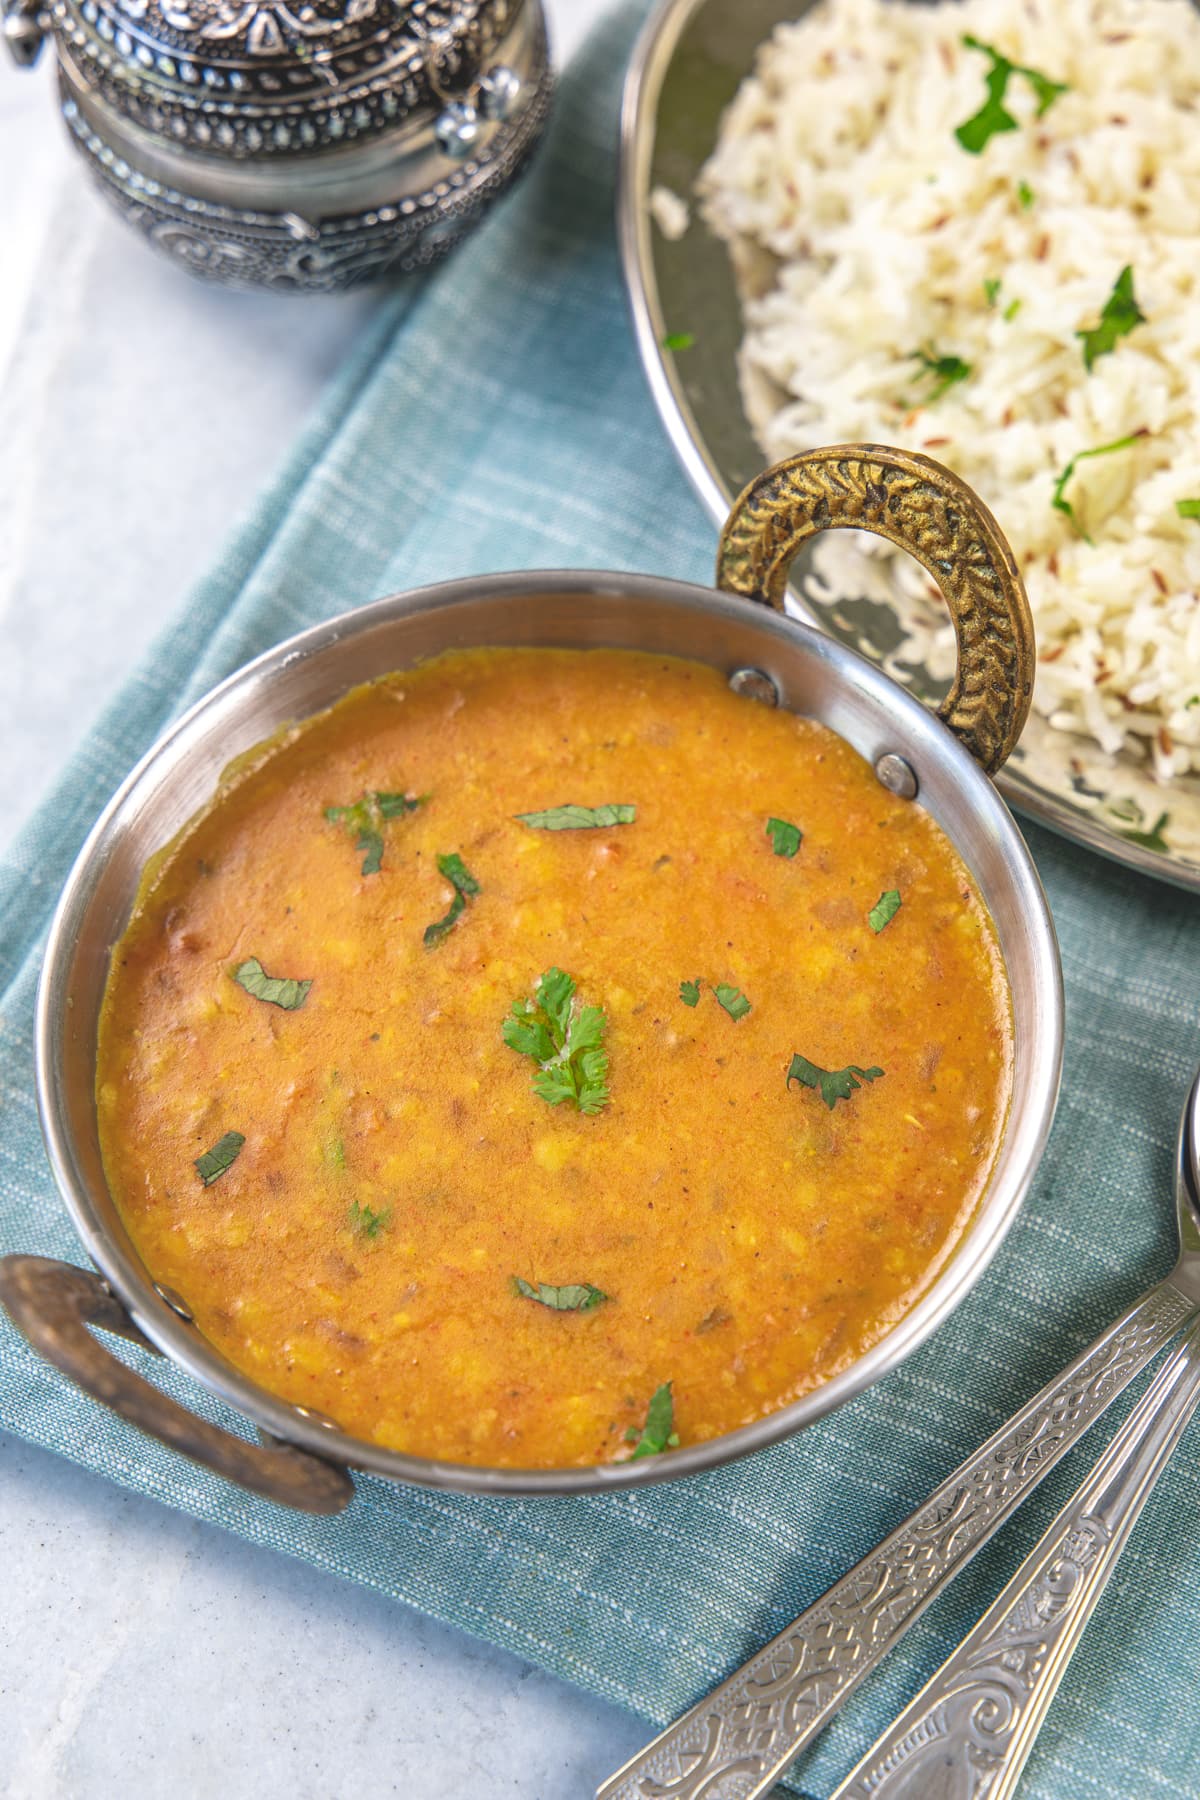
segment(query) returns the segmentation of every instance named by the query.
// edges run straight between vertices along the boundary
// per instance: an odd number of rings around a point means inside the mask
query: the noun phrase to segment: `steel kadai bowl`
[[[693,1474],[782,1439],[849,1399],[898,1365],[961,1301],[996,1252],[1035,1171],[1053,1116],[1062,1055],[1061,973],[1053,927],[1029,853],[990,779],[1019,735],[1032,685],[1032,627],[1019,576],[998,526],[969,489],[932,460],[875,446],[843,446],[800,456],[759,476],[737,501],[720,542],[716,590],[650,576],[585,572],[526,572],[438,584],[359,608],[286,641],[234,674],[192,709],[141,761],[95,825],[69,879],[50,933],[39,996],[36,1047],[38,1097],[49,1158],[70,1215],[99,1274],[40,1258],[11,1256],[0,1263],[0,1298],[35,1348],[99,1400],[182,1452],[275,1500],[317,1512],[337,1512],[352,1497],[351,1469],[434,1487],[503,1495],[599,1493]],[[928,809],[970,869],[994,921],[1011,985],[1015,1049],[1011,1108],[991,1182],[958,1249],[918,1303],[886,1336],[834,1379],[773,1414],[726,1435],[656,1457],[596,1467],[530,1471],[445,1464],[384,1449],[274,1395],[231,1366],[197,1330],[184,1299],[157,1285],[127,1235],[105,1182],[95,1107],[97,1028],[112,947],[127,925],[144,865],[209,799],[227,763],[283,726],[327,708],[355,685],[452,648],[487,645],[612,646],[688,656],[720,669],[748,702],[782,706],[821,721],[851,743],[890,790]],[[790,559],[819,530],[846,526],[871,529],[910,549],[936,579],[956,620],[959,673],[939,718],[860,656],[781,613]],[[259,1428],[257,1444],[201,1421],[114,1357],[89,1327],[117,1332],[165,1355]]]

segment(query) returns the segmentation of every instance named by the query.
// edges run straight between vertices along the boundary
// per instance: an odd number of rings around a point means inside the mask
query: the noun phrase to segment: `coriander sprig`
[[[596,1006],[580,1006],[575,998],[576,985],[573,977],[555,966],[541,975],[532,1000],[518,999],[501,1025],[503,1041],[520,1054],[528,1056],[540,1066],[532,1084],[534,1092],[552,1106],[570,1100],[580,1112],[593,1115],[609,1103],[608,1057],[602,1041],[606,1023],[604,1011]]]

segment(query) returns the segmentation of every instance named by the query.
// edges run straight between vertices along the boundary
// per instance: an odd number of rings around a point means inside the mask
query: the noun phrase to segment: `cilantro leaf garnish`
[[[574,804],[566,804],[547,810],[515,815],[518,820],[533,828],[552,831],[605,828],[632,823],[636,820],[636,805],[615,803],[592,808]]]
[[[922,368],[913,379],[915,383],[930,375],[935,383],[926,396],[923,404],[932,405],[952,386],[967,379],[972,374],[972,367],[959,357],[952,355],[938,355],[935,349],[918,349],[910,354],[910,360],[920,361]]]
[[[1002,286],[1002,278],[986,278],[983,282],[983,286],[988,307],[994,307]]]
[[[630,1460],[663,1453],[666,1449],[676,1447],[679,1441],[674,1425],[672,1383],[668,1381],[657,1388],[648,1406],[645,1424],[640,1434],[634,1426],[625,1431],[626,1441],[635,1444]]]
[[[718,1002],[731,1018],[736,1022],[752,1010],[751,1004],[737,987],[727,983],[718,983],[713,991]]]
[[[839,1071],[822,1070],[799,1054],[794,1053],[786,1079],[787,1087],[795,1081],[810,1089],[818,1089],[827,1107],[832,1110],[838,1100],[846,1100],[865,1082],[872,1082],[884,1075],[885,1071],[878,1067],[864,1069],[852,1064]]]
[[[281,978],[268,976],[257,958],[250,957],[231,972],[233,980],[253,997],[287,1010],[297,1010],[302,1006],[312,985],[312,979]]]
[[[391,1208],[375,1211],[369,1205],[352,1202],[348,1215],[348,1221],[351,1228],[356,1234],[369,1239],[376,1239],[391,1221]]]
[[[457,852],[438,856],[437,863],[439,871],[455,890],[448,912],[440,919],[427,926],[422,937],[427,948],[432,948],[444,938],[453,927],[466,906],[467,900],[478,895],[481,890],[480,884],[466,867]]]
[[[1006,109],[1004,102],[1010,78],[1015,74],[1024,78],[1031,87],[1038,102],[1036,116],[1040,119],[1059,96],[1069,90],[1066,84],[1056,82],[1038,71],[1012,62],[993,47],[969,34],[964,34],[961,41],[965,47],[977,50],[991,59],[985,82],[987,98],[979,110],[956,129],[955,136],[962,148],[972,154],[980,154],[992,136],[1019,128],[1017,120]]]
[[[1141,311],[1134,296],[1132,268],[1127,264],[1119,275],[1103,308],[1098,326],[1088,330],[1077,331],[1074,335],[1082,341],[1085,366],[1090,372],[1099,357],[1114,350],[1117,339],[1131,332],[1138,324],[1146,322],[1146,317]]]
[[[602,1042],[606,1021],[602,1008],[579,1005],[574,997],[576,984],[570,975],[554,966],[540,977],[533,1000],[517,1000],[502,1025],[502,1039],[509,1047],[539,1063],[532,1090],[552,1106],[571,1100],[580,1112],[594,1114],[609,1103],[608,1058]]]
[[[414,811],[428,800],[429,795],[413,796],[402,793],[393,793],[377,791],[372,796],[382,819],[389,821]]]
[[[1002,317],[1005,322],[1012,322],[1020,311],[1022,304],[1021,298],[1015,297],[1008,303],[1003,312]]]
[[[692,348],[695,342],[694,334],[687,332],[672,332],[666,334],[662,340],[662,348],[672,352],[680,352]]]
[[[1008,112],[1003,103],[1013,65],[993,51],[987,51],[993,60],[985,82],[987,97],[983,106],[973,115],[957,127],[954,134],[962,148],[972,154],[980,154],[993,135],[1019,129],[1017,120]],[[985,48],[977,40],[964,35],[963,43],[973,48]]]
[[[380,825],[417,809],[429,796],[411,796],[401,793],[365,790],[360,799],[345,806],[332,806],[325,808],[325,817],[329,822],[342,825],[355,837],[355,850],[365,854],[360,873],[365,876],[377,874],[381,868],[384,844]]]
[[[1178,516],[1185,519],[1200,519],[1200,498],[1187,498],[1176,501],[1175,508]]]
[[[235,1131],[229,1131],[224,1134],[213,1147],[196,1159],[194,1165],[204,1185],[208,1187],[223,1175],[237,1158],[245,1143],[245,1135]]]
[[[1036,115],[1038,119],[1042,118],[1057,98],[1069,91],[1069,84],[1057,82],[1032,68],[1014,65],[1016,72],[1022,75],[1029,83],[1033,89],[1038,101]]]
[[[1170,847],[1162,834],[1169,821],[1170,813],[1163,811],[1148,831],[1136,830],[1126,830],[1117,832],[1123,839],[1139,847],[1163,854],[1168,854]]]
[[[1017,191],[1020,204],[1023,210],[1029,210],[1034,204],[1036,197],[1034,191],[1024,179],[1019,182]]]
[[[1066,515],[1076,533],[1089,543],[1093,541],[1080,527],[1071,504],[1065,498],[1065,489],[1080,461],[1113,453],[1126,449],[1148,433],[1143,429],[1107,444],[1079,452],[1069,461],[1056,480],[1052,502],[1052,506]]]
[[[752,1005],[739,988],[729,983],[711,984],[711,991],[720,1005],[735,1022],[747,1015],[752,1009]],[[698,1003],[701,990],[705,984],[701,978],[680,983],[679,998],[686,1005],[694,1008]]]
[[[611,1297],[590,1283],[573,1283],[557,1286],[540,1282],[533,1284],[513,1275],[511,1283],[514,1294],[537,1302],[553,1311],[590,1311]]]
[[[767,820],[765,830],[772,843],[776,857],[792,858],[796,855],[802,842],[803,834],[799,827],[788,821],[773,817]]]
[[[901,897],[898,890],[888,890],[883,892],[875,906],[868,915],[868,922],[873,932],[877,934],[887,926],[901,907]]]

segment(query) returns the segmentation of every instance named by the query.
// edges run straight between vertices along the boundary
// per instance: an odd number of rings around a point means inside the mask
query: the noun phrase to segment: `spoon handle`
[[[837,1789],[831,1800],[918,1800],[953,1771],[957,1800],[1011,1800],[1033,1743],[1073,1653],[1154,1484],[1200,1402],[1200,1327],[1198,1323],[1162,1369],[1075,1497],[1063,1509],[1000,1596],[936,1674]]]
[[[825,1594],[709,1695],[690,1709],[597,1790],[596,1800],[755,1800],[767,1791],[939,1593],[1065,1453],[1198,1308],[1167,1280],[1147,1292],[950,1476],[910,1517]]]

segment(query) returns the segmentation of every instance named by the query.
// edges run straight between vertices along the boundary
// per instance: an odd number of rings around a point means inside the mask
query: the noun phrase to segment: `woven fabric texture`
[[[254,1499],[161,1449],[79,1395],[0,1321],[0,1425],[167,1504],[377,1589],[480,1635],[661,1723],[681,1711],[822,1591],[1172,1260],[1171,1165],[1178,1110],[1199,1052],[1200,905],[1032,829],[1029,835],[1061,936],[1069,1014],[1065,1084],[1053,1136],[1030,1198],[997,1260],[966,1303],[903,1368],[796,1440],[704,1477],[617,1497],[507,1503],[406,1489],[362,1477],[354,1505],[336,1521],[307,1519]],[[549,143],[520,189],[446,266],[383,301],[371,330],[286,468],[188,607],[94,731],[0,873],[0,1248],[82,1260],[46,1165],[33,1102],[32,1009],[45,928],[55,897],[92,819],[137,757],[180,710],[242,661],[287,634],[353,604],[427,581],[520,566],[597,566],[708,580],[716,534],[686,485],[654,414],[632,343],[613,242],[613,187],[619,82],[643,3],[638,0],[594,38],[565,79]],[[1190,1702],[1200,1569],[1200,1437],[1192,1433],[1163,1477],[1077,1657],[1028,1767],[1029,1800],[1200,1794],[1200,1718]],[[1077,1452],[920,1623],[814,1748],[794,1779],[794,1792],[824,1795],[983,1608],[1083,1472]],[[130,1353],[165,1389],[211,1418],[237,1424],[182,1376]],[[1122,1407],[1087,1440],[1096,1453]]]

